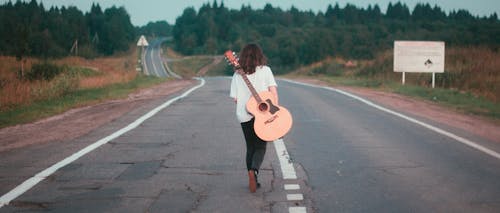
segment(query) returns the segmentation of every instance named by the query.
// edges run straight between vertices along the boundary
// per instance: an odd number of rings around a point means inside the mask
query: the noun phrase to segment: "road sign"
[[[394,41],[394,72],[417,72],[440,73],[444,73],[445,55],[445,42],[415,41]]]
[[[137,44],[137,46],[147,46],[149,45],[145,37],[143,36],[145,35],[141,35],[141,36],[138,41]]]
[[[435,88],[435,73],[443,73],[445,64],[445,43],[440,41],[394,41],[394,57],[393,66],[394,72],[402,72],[402,84],[405,84],[405,72],[417,72],[432,73],[432,88]]]

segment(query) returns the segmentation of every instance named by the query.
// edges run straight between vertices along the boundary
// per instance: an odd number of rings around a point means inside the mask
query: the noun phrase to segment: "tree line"
[[[45,58],[66,56],[70,54],[76,54],[87,57],[94,57],[102,55],[110,55],[116,52],[128,50],[131,44],[135,39],[136,35],[136,30],[130,21],[129,13],[122,7],[113,7],[103,10],[99,4],[92,4],[90,11],[85,14],[77,8],[73,6],[65,7],[52,7],[47,10],[41,2],[39,3],[35,0],[28,2],[24,2],[19,0],[14,3],[10,1],[0,6],[0,55],[15,55],[19,58],[27,56],[32,56]]]
[[[156,37],[173,35],[175,49],[184,54],[220,54],[229,48],[237,51],[247,42],[257,42],[263,47],[272,65],[290,68],[314,62],[329,56],[336,56],[355,59],[372,59],[379,53],[391,48],[394,40],[438,40],[445,41],[447,46],[485,46],[497,52],[500,45],[500,23],[496,13],[485,17],[474,16],[466,10],[453,11],[446,14],[440,7],[427,4],[417,4],[411,11],[406,5],[399,2],[389,4],[385,13],[376,5],[360,8],[350,3],[341,8],[338,4],[328,6],[324,12],[301,11],[294,7],[284,10],[267,3],[263,9],[257,9],[244,5],[239,9],[229,9],[221,2],[205,3],[198,11],[191,7],[186,8],[173,26],[164,21],[151,22],[141,27],[135,27],[131,24],[129,15],[123,7],[112,7],[103,10],[99,4],[93,3],[89,12],[84,13],[74,6],[46,8],[35,0],[28,2],[17,0],[14,4],[10,1],[0,6],[0,55],[16,55],[19,59],[26,56],[43,57],[59,57],[75,54],[86,57],[95,57],[125,51],[136,42],[138,35],[143,34]]]
[[[436,40],[445,41],[447,46],[486,46],[497,51],[500,44],[500,23],[496,13],[483,17],[474,16],[466,10],[453,11],[447,14],[439,7],[421,3],[416,5],[411,12],[405,4],[398,2],[389,4],[384,14],[378,5],[360,8],[348,3],[343,9],[337,4],[328,6],[324,12],[301,11],[294,7],[286,10],[267,4],[261,9],[254,9],[244,4],[239,10],[226,8],[223,2],[219,4],[215,1],[211,3],[206,3],[197,11],[192,7],[186,8],[182,15],[178,17],[172,30],[176,50],[184,54],[219,54],[228,49],[238,50],[245,44],[249,42],[257,42],[262,46],[271,63],[284,68],[307,64],[323,59],[328,56],[337,56],[358,59],[373,59],[377,53],[392,48],[394,40]]]
[[[146,35],[153,38],[158,37],[166,37],[171,36],[172,26],[168,22],[163,20],[164,21],[160,21],[150,22],[145,25],[140,27],[136,27],[137,36],[138,35]]]

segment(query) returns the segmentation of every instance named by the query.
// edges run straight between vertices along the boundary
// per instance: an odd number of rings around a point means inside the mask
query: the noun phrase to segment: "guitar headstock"
[[[239,60],[236,55],[236,53],[231,50],[227,50],[224,54],[226,60],[229,64],[229,65],[234,66],[236,66],[234,67],[239,66],[239,62],[238,62]]]
[[[237,57],[236,53],[231,50],[227,50],[224,54],[225,58],[229,65],[233,66],[236,72],[240,73],[241,75],[243,72],[240,66],[238,57]]]

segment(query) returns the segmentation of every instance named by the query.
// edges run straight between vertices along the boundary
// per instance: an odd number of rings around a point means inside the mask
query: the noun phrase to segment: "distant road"
[[[145,49],[145,56],[144,54],[145,68],[146,66],[145,73],[148,75],[152,75],[160,77],[170,77],[170,75],[167,71],[163,65],[163,62],[161,56],[162,52],[161,47],[161,43],[162,43],[170,38],[158,38],[158,39],[150,41],[150,42],[149,46]]]

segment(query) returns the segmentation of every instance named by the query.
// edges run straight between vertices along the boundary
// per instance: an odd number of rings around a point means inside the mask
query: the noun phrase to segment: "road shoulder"
[[[166,97],[192,86],[197,82],[194,80],[172,80],[150,88],[143,89],[131,94],[125,99],[107,101],[99,104],[83,107],[73,109],[61,114],[40,120],[32,123],[13,126],[0,129],[0,152],[24,147],[30,145],[61,141],[68,141],[86,134],[95,129],[131,111],[140,107],[145,107],[158,99]]]

